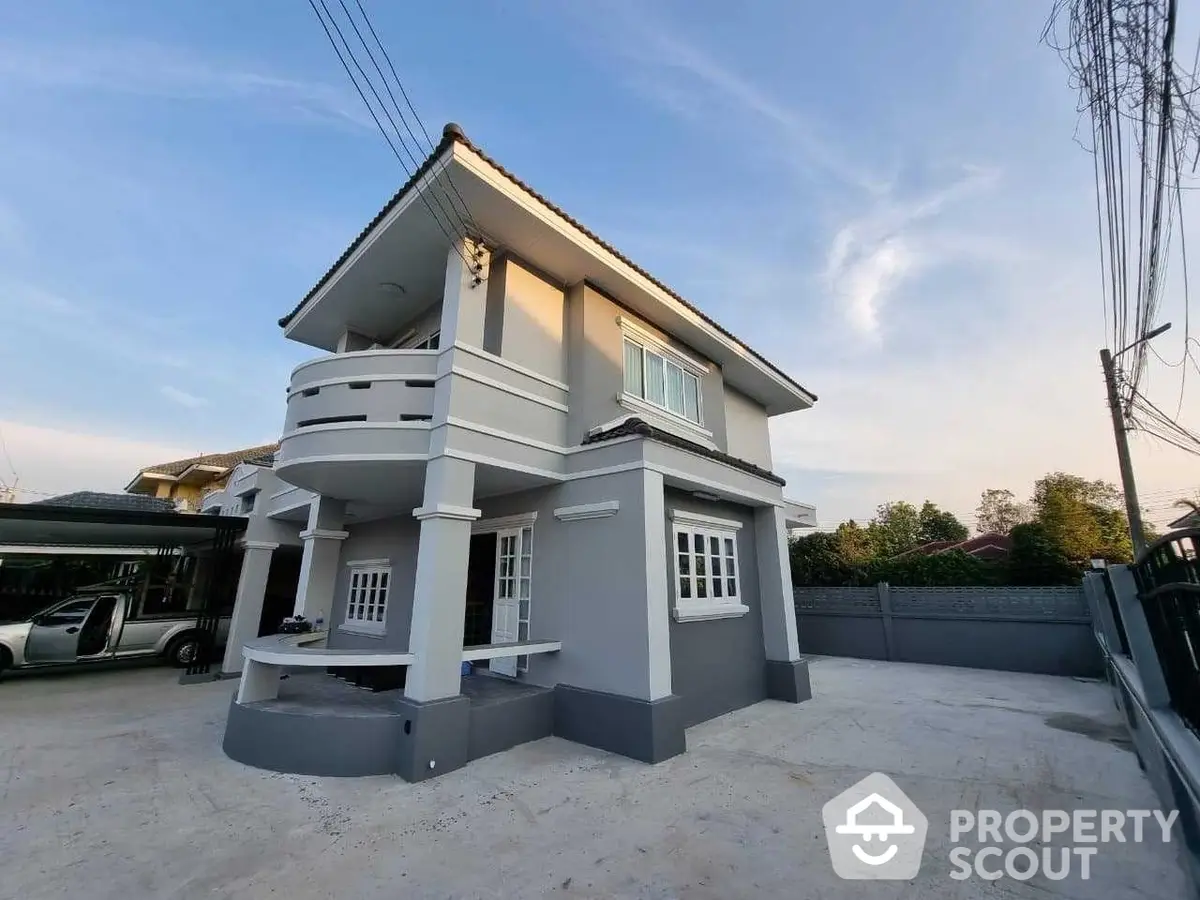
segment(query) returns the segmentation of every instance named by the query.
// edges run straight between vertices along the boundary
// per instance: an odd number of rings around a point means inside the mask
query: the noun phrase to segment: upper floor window
[[[700,424],[700,390],[698,377],[669,358],[629,338],[624,339],[624,391],[696,424]]]
[[[433,332],[407,349],[428,350],[434,350],[439,349],[440,339],[440,330]]]
[[[396,349],[435,350],[440,349],[440,329],[426,334],[416,335],[410,334],[393,342],[390,346]]]

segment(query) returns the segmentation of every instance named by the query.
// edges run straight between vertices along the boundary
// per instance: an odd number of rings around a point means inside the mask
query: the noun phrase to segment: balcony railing
[[[288,394],[285,435],[314,426],[342,423],[428,421],[432,415],[437,352],[416,350],[372,350],[327,356],[301,365],[293,372]]]

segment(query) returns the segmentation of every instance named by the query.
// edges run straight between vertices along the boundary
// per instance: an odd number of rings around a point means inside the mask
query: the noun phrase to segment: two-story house
[[[460,668],[465,648],[553,640],[556,651],[490,658],[488,674],[553,693],[553,733],[652,762],[683,751],[685,727],[769,697],[798,703],[810,695],[806,665],[798,649],[786,539],[788,526],[815,525],[814,508],[784,500],[783,479],[773,473],[768,417],[809,408],[817,397],[487,156],[452,124],[433,153],[281,323],[285,336],[322,352],[292,372],[284,429],[273,469],[235,473],[230,486],[254,497],[226,671],[241,670],[240,643],[253,637],[271,555],[281,543],[304,548],[295,610],[325,624],[329,649],[406,654],[402,693],[393,692],[404,733],[440,759],[465,761],[468,732]],[[225,747],[233,756],[271,765],[248,745],[284,734],[246,718],[255,701],[232,708]],[[470,213],[470,235],[451,237],[434,213],[456,196]]]

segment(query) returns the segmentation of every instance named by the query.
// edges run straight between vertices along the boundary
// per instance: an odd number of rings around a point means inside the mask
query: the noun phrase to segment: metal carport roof
[[[10,551],[20,548],[32,551],[39,547],[69,546],[112,547],[116,548],[174,546],[185,548],[210,544],[219,532],[244,532],[247,522],[244,517],[128,510],[96,509],[40,504],[0,504],[0,546]]]

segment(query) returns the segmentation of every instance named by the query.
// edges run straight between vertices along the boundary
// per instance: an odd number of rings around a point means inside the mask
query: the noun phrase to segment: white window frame
[[[673,521],[671,551],[673,564],[675,601],[672,613],[676,621],[699,621],[743,616],[749,612],[741,590],[741,567],[737,533],[742,526],[741,522],[676,509],[670,514]],[[705,575],[697,575],[695,536],[701,536],[704,544]],[[710,541],[717,538],[722,571],[718,577],[712,574]],[[679,537],[682,533],[687,539],[687,552],[682,554],[679,548]],[[721,597],[714,597],[713,583],[718,578],[721,583]],[[683,573],[680,564],[681,554],[688,557],[688,573]],[[705,597],[698,597],[697,583],[702,579],[705,584]],[[684,598],[682,586],[685,578],[688,582],[690,596]],[[731,596],[728,591],[728,581],[731,577],[734,582],[735,593]],[[727,553],[726,540],[732,541],[732,554]],[[733,565],[733,576],[727,574],[730,559]]]
[[[343,622],[340,629],[348,631],[382,635],[386,630],[386,621],[390,603],[390,594],[393,584],[390,560],[368,560],[347,563],[347,594]],[[382,615],[377,618],[367,619],[364,615],[371,610],[377,611],[382,606]],[[376,584],[362,583],[372,575],[376,576]],[[363,592],[356,595],[356,591]]]
[[[622,390],[618,398],[622,405],[639,412],[650,412],[708,438],[712,438],[712,433],[704,427],[704,396],[703,385],[704,377],[710,367],[666,343],[627,317],[617,316],[622,333]],[[666,368],[668,364],[680,370],[684,388],[684,407],[686,403],[688,378],[694,379],[696,388],[696,420],[669,408],[666,393]],[[625,342],[638,347],[641,352],[642,367],[641,378],[641,395],[632,393],[625,389]],[[664,400],[661,405],[647,397],[648,373],[647,353],[652,353],[664,361]]]
[[[623,387],[623,395],[650,406],[656,411],[673,417],[696,428],[703,428],[702,378],[672,356],[629,336],[623,337],[622,352],[623,366],[625,355],[625,343],[638,348],[642,361],[641,384],[641,395],[631,393]],[[685,407],[689,380],[695,383],[696,401],[696,419],[689,418],[685,413],[675,411],[669,407],[667,397],[667,367],[672,367],[679,371],[682,382]],[[664,368],[663,387],[664,399],[661,404],[649,397],[647,388],[649,379],[649,359],[651,355],[661,360]]]

